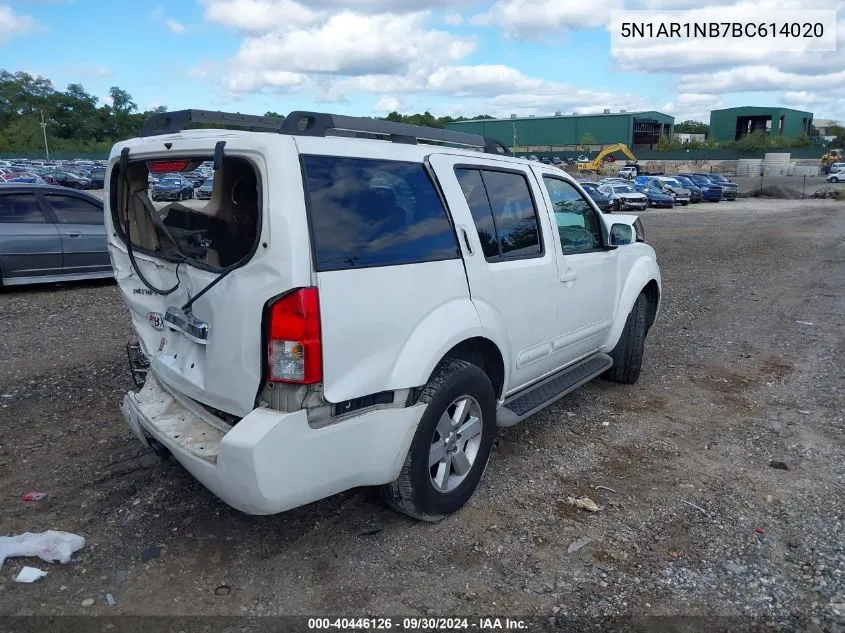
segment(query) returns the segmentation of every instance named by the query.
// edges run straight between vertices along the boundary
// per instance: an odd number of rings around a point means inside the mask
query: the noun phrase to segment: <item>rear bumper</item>
[[[142,443],[149,446],[148,435],[161,444],[198,480],[225,503],[247,514],[265,515],[284,511],[356,487],[389,483],[398,477],[425,406],[377,410],[319,429],[309,427],[306,412],[284,413],[265,408],[255,409],[233,427],[229,427],[197,405],[169,391],[150,372],[143,390],[126,394],[121,408],[125,422]]]

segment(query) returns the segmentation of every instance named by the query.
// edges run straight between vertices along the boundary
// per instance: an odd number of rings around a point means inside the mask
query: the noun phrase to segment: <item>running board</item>
[[[559,399],[577,388],[603,373],[613,365],[612,358],[606,354],[600,353],[581,361],[570,367],[549,377],[521,392],[510,397],[497,411],[497,425],[504,427],[515,425],[539,410]]]

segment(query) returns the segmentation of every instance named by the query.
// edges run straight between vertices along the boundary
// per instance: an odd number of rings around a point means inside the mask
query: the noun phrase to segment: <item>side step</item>
[[[497,411],[497,424],[504,427],[511,426],[520,422],[539,410],[550,404],[603,373],[613,365],[613,360],[608,354],[599,353],[575,364],[510,397]]]

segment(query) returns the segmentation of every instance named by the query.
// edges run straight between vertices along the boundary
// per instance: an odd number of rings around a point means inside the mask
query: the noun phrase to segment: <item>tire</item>
[[[647,329],[648,300],[644,294],[640,294],[628,316],[620,338],[610,355],[613,359],[614,364],[605,374],[605,378],[614,382],[625,384],[635,384],[639,378]]]
[[[838,183],[839,181],[838,177],[834,177],[829,180],[834,183]]]
[[[440,362],[419,398],[419,402],[427,404],[398,479],[382,487],[382,497],[394,509],[419,520],[435,522],[460,509],[469,499],[477,487],[488,462],[496,432],[496,397],[489,377],[477,366],[462,360],[447,358]],[[462,401],[466,403],[466,414],[480,419],[469,429],[467,416],[462,416],[463,422],[456,423],[450,418],[458,412],[453,405]],[[441,449],[444,457],[430,466],[430,459],[436,458],[438,445],[442,447],[444,438],[439,429],[444,423],[450,434],[446,445],[456,447],[451,451]],[[458,471],[460,467],[456,459],[459,454],[463,457],[462,462],[470,467],[462,475]],[[463,438],[453,432],[462,428],[466,429]],[[466,434],[479,431],[468,439]],[[449,416],[441,423],[445,413]]]

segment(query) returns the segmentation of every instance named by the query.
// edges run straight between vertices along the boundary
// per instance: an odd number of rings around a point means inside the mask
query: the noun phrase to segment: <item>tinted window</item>
[[[308,196],[310,219],[317,270],[324,271],[363,267],[417,263],[458,257],[458,249],[453,230],[436,190],[422,165],[392,161],[320,156],[304,156],[302,160]]]
[[[33,195],[21,194],[13,194],[11,195],[0,195],[0,223],[45,223],[46,220],[39,208],[37,201]]]
[[[596,213],[584,197],[568,182],[553,177],[543,177],[553,207],[560,240],[564,254],[571,254],[588,251],[601,247],[602,241],[599,219]]]
[[[527,180],[523,174],[487,170],[457,169],[455,170],[474,220],[486,259],[543,255],[537,216]]]
[[[68,224],[79,224],[104,225],[104,212],[102,208],[95,204],[75,197],[52,194],[47,194],[45,197],[56,216],[59,223]]]

